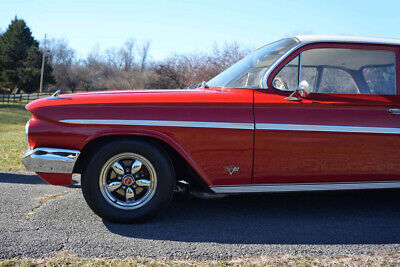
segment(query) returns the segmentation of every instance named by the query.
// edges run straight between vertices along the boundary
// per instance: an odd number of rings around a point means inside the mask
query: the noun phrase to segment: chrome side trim
[[[282,184],[258,184],[244,185],[222,186],[213,186],[209,188],[214,192],[226,194],[231,193],[251,193],[274,192],[286,192],[309,191],[320,191],[343,190],[349,190],[372,189],[381,189],[396,188],[400,188],[400,181],[372,181],[370,182],[338,182],[333,183],[329,182],[319,183],[304,183]]]
[[[116,125],[139,126],[151,126],[174,127],[188,127],[209,128],[232,129],[239,129],[254,130],[254,123],[242,123],[220,122],[210,122],[188,121],[169,121],[147,120],[115,120],[81,119],[67,119],[58,121],[63,123],[78,124],[87,124],[110,125]]]
[[[363,133],[372,133],[395,134],[400,134],[400,128],[378,127],[370,127],[348,126],[340,126],[318,125],[311,125],[289,124],[282,124],[260,123],[256,123],[256,129],[261,130],[274,130],[297,131],[308,131],[331,132],[340,132]]]
[[[23,157],[22,162],[25,166],[28,171],[36,172],[55,173],[72,173],[74,168],[75,163],[81,151],[53,148],[37,148],[33,150],[28,149]]]
[[[86,119],[69,119],[67,120],[59,120],[63,123],[78,124],[111,125],[142,126],[151,126],[174,127],[183,127],[206,128],[233,129],[240,129],[253,130],[254,128],[253,123],[242,123],[220,122],[209,122],[187,121],[167,121],[145,120],[108,120]],[[256,123],[255,129],[262,130],[279,130],[302,131],[311,131],[334,132],[372,133],[400,134],[400,128],[378,127],[343,126],[317,125],[284,124],[260,123]]]

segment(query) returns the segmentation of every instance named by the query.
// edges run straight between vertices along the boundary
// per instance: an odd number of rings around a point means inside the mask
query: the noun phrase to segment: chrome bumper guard
[[[33,150],[28,149],[23,157],[22,162],[25,166],[28,171],[36,172],[51,173],[72,173],[74,168],[75,163],[81,151],[55,148],[37,148]]]

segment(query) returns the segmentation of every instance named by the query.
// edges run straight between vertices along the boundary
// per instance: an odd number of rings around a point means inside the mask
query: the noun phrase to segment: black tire
[[[82,176],[82,187],[83,195],[90,208],[99,216],[106,220],[119,223],[126,223],[141,222],[151,218],[167,207],[172,198],[175,187],[175,175],[172,163],[167,153],[161,148],[149,143],[137,140],[122,140],[109,143],[97,150],[93,155]],[[100,188],[100,174],[103,167],[109,159],[119,154],[128,152],[137,154],[148,160],[154,168],[156,173],[157,185],[150,200],[142,206],[134,209],[128,210],[111,205],[103,194]]]

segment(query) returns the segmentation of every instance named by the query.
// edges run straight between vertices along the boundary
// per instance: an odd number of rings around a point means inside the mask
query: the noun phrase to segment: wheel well
[[[123,139],[132,140],[140,140],[162,148],[169,156],[173,164],[177,180],[183,180],[190,184],[194,186],[198,186],[205,190],[209,191],[209,187],[207,185],[194,169],[190,165],[174,148],[167,143],[163,141],[156,138],[146,136],[116,135],[110,136],[105,136],[97,138],[92,140],[83,147],[74,168],[74,173],[82,174],[89,162],[93,153],[95,153],[98,148],[108,143],[119,140]]]

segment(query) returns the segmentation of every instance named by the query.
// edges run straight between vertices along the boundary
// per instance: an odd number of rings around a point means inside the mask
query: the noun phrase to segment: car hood
[[[156,90],[137,90],[115,91],[104,91],[66,94],[62,94],[54,97],[48,97],[39,99],[29,103],[26,107],[33,115],[39,118],[47,120],[59,120],[71,114],[77,114],[79,111],[82,115],[95,116],[96,112],[113,109],[122,109],[131,106],[142,107],[167,106],[172,106],[189,105],[198,103],[218,103],[222,93],[228,95],[231,89],[215,88],[198,88],[196,89]]]
[[[33,111],[34,109],[46,106],[56,106],[92,104],[119,103],[121,104],[125,103],[156,102],[162,102],[172,97],[177,98],[184,97],[189,95],[203,93],[204,89],[200,88],[187,90],[181,89],[167,89],[135,90],[124,90],[87,92],[77,93],[61,94],[54,97],[52,96],[38,99],[28,104],[26,107],[29,111]]]

